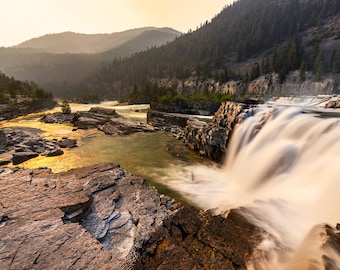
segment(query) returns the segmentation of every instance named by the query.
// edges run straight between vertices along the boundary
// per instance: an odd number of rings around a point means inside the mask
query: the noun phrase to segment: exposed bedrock
[[[54,175],[47,169],[38,169],[32,170],[3,168],[0,173],[0,269],[244,269],[246,261],[250,258],[252,251],[261,239],[261,230],[250,224],[235,211],[231,211],[228,218],[213,216],[206,212],[187,206],[183,207],[167,196],[161,195],[142,178],[133,175],[114,164],[104,164],[72,170]]]
[[[101,165],[72,170],[64,173],[54,174],[46,169],[31,170],[2,168],[0,175],[1,184],[0,189],[0,269],[129,269],[124,266],[133,265],[140,249],[144,247],[144,242],[148,241],[157,228],[161,227],[164,220],[173,214],[178,206],[174,201],[165,196],[160,196],[154,188],[150,186],[141,178],[130,174],[118,166],[110,164]]]
[[[184,143],[191,149],[198,152],[201,155],[212,159],[218,162],[222,162],[227,146],[232,134],[233,130],[237,124],[243,121],[248,116],[254,115],[256,109],[251,109],[250,106],[242,103],[230,102],[223,102],[217,111],[214,115],[213,120],[209,123],[204,122],[193,118],[188,121],[184,131]]]
[[[0,269],[139,269],[157,270],[174,269],[245,269],[248,262],[254,258],[256,248],[268,235],[260,228],[250,223],[240,214],[239,210],[231,210],[226,218],[221,216],[213,216],[208,212],[188,206],[182,206],[167,196],[161,195],[142,178],[129,173],[117,165],[109,164],[102,164],[73,170],[56,174],[47,169],[21,169],[1,168],[0,175]],[[324,243],[326,251],[328,246],[339,250],[339,235],[336,229],[327,226],[319,232],[322,237],[327,234],[328,240]],[[326,255],[320,258],[326,269],[334,269],[335,262]],[[266,251],[262,249],[263,257]]]

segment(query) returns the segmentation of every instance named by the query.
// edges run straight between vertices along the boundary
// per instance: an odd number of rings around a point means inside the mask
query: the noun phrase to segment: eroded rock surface
[[[187,123],[184,133],[184,143],[191,149],[200,153],[200,155],[208,157],[216,161],[221,162],[225,154],[226,149],[233,130],[236,125],[241,122],[247,117],[254,114],[255,110],[249,109],[249,105],[233,102],[223,102],[215,114],[211,123],[207,123],[196,119],[190,119]]]
[[[146,184],[142,178],[130,174],[116,165],[104,164],[69,171],[64,173],[54,174],[46,169],[29,170],[3,168],[0,173],[0,269],[128,269],[133,266],[139,251],[158,228],[162,226],[164,220],[174,213],[177,206],[175,202],[169,198],[161,197],[154,188]]]
[[[211,216],[209,213],[195,209],[191,207],[184,207],[173,217],[164,222],[164,226],[157,231],[153,238],[146,243],[147,248],[135,265],[134,269],[157,269],[161,270],[180,269],[226,269],[230,270],[239,269],[246,269],[246,263],[251,257],[253,251],[262,240],[262,230],[256,226],[252,225],[236,211],[231,211],[227,219],[220,216]]]

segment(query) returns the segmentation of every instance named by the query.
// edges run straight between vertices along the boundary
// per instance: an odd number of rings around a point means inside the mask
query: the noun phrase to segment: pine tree
[[[308,68],[307,63],[305,60],[306,59],[303,59],[300,65],[299,70],[299,76],[301,81],[303,81],[306,79],[306,75],[305,77],[307,69]]]
[[[324,59],[322,51],[320,51],[315,61],[315,67],[314,65],[315,71],[315,80],[318,81],[320,80],[324,72],[324,68],[325,64],[324,63]]]

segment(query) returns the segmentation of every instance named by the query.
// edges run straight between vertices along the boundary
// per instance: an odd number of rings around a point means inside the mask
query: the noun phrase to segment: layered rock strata
[[[183,128],[187,125],[187,121],[193,118],[189,116],[177,113],[170,113],[152,110],[149,110],[147,114],[147,123],[151,125],[160,129],[164,129],[170,131],[172,127],[173,128],[179,128],[177,127]]]
[[[0,269],[127,269],[132,268],[140,250],[144,248],[144,243],[149,240],[155,231],[162,226],[164,220],[176,212],[177,203],[165,196],[160,196],[154,188],[146,184],[144,179],[130,174],[116,165],[109,164],[95,166],[78,169],[56,175],[45,169],[28,170],[3,168],[0,172]]]
[[[230,138],[233,130],[237,124],[244,120],[245,118],[254,114],[256,110],[248,108],[250,106],[242,103],[228,102],[223,102],[214,116],[212,122],[208,123],[193,118],[188,121],[184,131],[184,143],[191,149],[200,153],[200,155],[205,156],[219,162],[222,162]]]

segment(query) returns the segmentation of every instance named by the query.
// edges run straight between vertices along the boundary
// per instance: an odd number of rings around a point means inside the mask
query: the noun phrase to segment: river
[[[182,200],[178,194],[167,187],[166,180],[166,173],[169,168],[181,170],[182,168],[194,163],[203,164],[212,164],[212,162],[199,156],[199,155],[185,147],[182,142],[175,139],[171,133],[167,132],[136,133],[123,136],[113,136],[107,135],[96,129],[83,130],[79,129],[74,131],[72,125],[58,124],[48,124],[38,121],[45,114],[60,111],[60,107],[40,113],[35,113],[9,120],[0,122],[0,128],[11,127],[28,127],[38,129],[42,131],[41,136],[48,139],[60,139],[65,136],[69,138],[76,139],[78,147],[64,150],[64,155],[53,157],[40,156],[15,166],[27,168],[49,167],[54,173],[65,171],[74,168],[108,162],[121,165],[121,167],[134,174],[141,176],[146,179],[157,188],[159,192],[175,197],[177,199]],[[113,108],[120,114],[130,119],[141,122],[146,122],[146,111],[150,105],[136,105],[118,106],[116,102],[104,102],[100,104],[70,104],[72,112],[79,111],[88,111],[91,107],[100,106],[106,108]],[[170,154],[169,147],[172,150]]]

